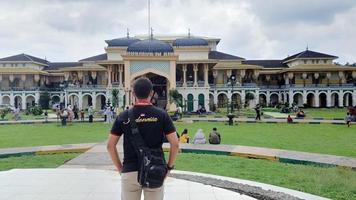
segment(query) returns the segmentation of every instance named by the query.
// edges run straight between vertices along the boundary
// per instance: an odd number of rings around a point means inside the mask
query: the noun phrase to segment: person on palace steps
[[[139,134],[149,148],[162,150],[162,149],[164,135],[170,144],[170,149],[169,158],[167,166],[168,171],[166,177],[174,167],[174,163],[178,152],[179,146],[176,130],[170,117],[166,111],[152,105],[150,101],[153,94],[151,81],[146,78],[138,78],[133,85],[133,91],[136,102],[133,107],[128,110],[126,110],[119,115],[113,124],[107,145],[107,148],[113,162],[118,171],[121,175],[121,199],[126,200],[140,200],[142,192],[143,191],[145,200],[163,200],[164,192],[164,185],[158,188],[154,188],[142,187],[138,181],[138,174],[140,163],[143,161],[138,159],[139,158],[133,144],[135,144],[133,137],[137,137],[132,134],[131,129],[131,125],[129,116],[129,112],[133,112],[133,116],[137,125]],[[116,147],[117,144],[122,135],[124,135],[123,150],[124,148],[124,159],[122,164],[118,154]],[[161,155],[164,160],[163,150]]]

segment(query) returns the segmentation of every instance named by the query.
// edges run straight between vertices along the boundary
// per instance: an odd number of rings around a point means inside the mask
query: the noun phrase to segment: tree
[[[50,96],[48,92],[42,92],[40,95],[39,103],[41,108],[45,109],[49,109],[49,106]]]
[[[114,88],[111,93],[112,93],[112,104],[115,108],[116,107],[119,105],[119,90]]]
[[[173,90],[169,90],[170,101],[175,103],[177,105],[182,106],[182,103],[180,97],[180,93],[175,89],[171,89]]]

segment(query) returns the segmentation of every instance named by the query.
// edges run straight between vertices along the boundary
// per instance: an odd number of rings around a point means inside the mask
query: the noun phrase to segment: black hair
[[[213,130],[216,131],[218,129],[214,127]]]
[[[138,99],[144,99],[148,98],[149,95],[152,90],[153,86],[151,81],[148,78],[142,77],[136,80],[133,85],[133,89],[135,94]]]

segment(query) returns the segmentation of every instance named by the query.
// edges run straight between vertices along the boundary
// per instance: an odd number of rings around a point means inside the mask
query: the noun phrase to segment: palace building
[[[59,103],[74,105],[84,109],[91,105],[97,110],[102,108],[112,97],[111,93],[114,88],[119,90],[119,106],[131,105],[133,101],[131,85],[136,78],[146,76],[153,82],[157,105],[168,110],[174,110],[175,106],[169,98],[169,91],[175,89],[180,93],[184,108],[188,111],[196,111],[200,105],[208,110],[217,107],[226,107],[232,102],[236,105],[246,105],[253,106],[258,103],[268,106],[273,106],[279,103],[294,103],[299,106],[322,107],[337,107],[354,106],[356,102],[356,67],[336,65],[333,61],[337,56],[306,50],[291,56],[277,60],[250,60],[218,51],[219,38],[193,36],[189,34],[178,36],[141,36],[117,38],[105,41],[107,45],[103,54],[83,59],[76,62],[52,62],[26,54],[20,54],[0,59],[0,104],[6,104],[24,109],[39,102],[41,93],[48,92],[52,104]]]

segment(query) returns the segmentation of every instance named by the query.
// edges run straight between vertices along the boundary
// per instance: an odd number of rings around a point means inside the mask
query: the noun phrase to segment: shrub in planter
[[[10,108],[2,108],[4,109],[0,109],[0,116],[3,121],[5,117],[5,116],[12,111],[11,110]]]
[[[33,114],[31,115],[38,116],[43,114],[43,111],[41,107],[39,106],[31,106],[33,107],[29,107],[26,111],[26,113]]]

